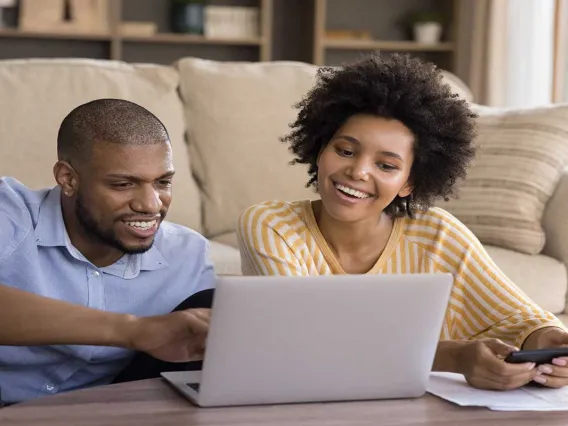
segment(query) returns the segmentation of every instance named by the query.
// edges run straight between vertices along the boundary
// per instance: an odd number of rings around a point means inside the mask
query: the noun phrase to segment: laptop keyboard
[[[187,386],[191,388],[197,392],[199,392],[200,386],[200,384],[198,383],[186,383]]]

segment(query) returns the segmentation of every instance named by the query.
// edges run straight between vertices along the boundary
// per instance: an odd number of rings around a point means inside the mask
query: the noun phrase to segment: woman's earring
[[[410,194],[403,199],[405,199],[405,203],[404,203],[407,216],[411,218],[413,218],[412,204],[413,200],[412,198],[412,194]]]

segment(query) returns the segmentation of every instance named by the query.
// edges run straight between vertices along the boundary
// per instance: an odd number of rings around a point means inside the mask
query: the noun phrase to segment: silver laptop
[[[192,402],[202,407],[407,398],[419,397],[424,395],[454,280],[451,274],[407,274],[403,275],[348,275],[297,277],[219,277],[215,291],[210,327],[202,370],[197,372],[168,372],[161,375]]]

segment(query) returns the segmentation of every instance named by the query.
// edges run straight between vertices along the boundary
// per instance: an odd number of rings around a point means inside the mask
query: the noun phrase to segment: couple
[[[248,208],[239,219],[238,233],[244,275],[288,275],[449,272],[456,278],[433,367],[433,370],[463,373],[473,387],[508,390],[535,381],[551,388],[568,385],[567,359],[555,359],[552,365],[506,364],[502,359],[516,348],[533,349],[568,345],[568,334],[559,320],[533,303],[496,267],[473,234],[449,213],[431,206],[436,199],[450,196],[473,158],[474,116],[465,102],[455,98],[435,67],[404,55],[381,56],[374,54],[344,68],[322,70],[315,88],[298,104],[299,114],[284,142],[289,143],[297,163],[308,164],[309,182],[320,194],[320,201],[268,202]],[[57,140],[58,161],[53,170],[57,187],[34,192],[11,178],[0,179],[0,345],[0,397],[6,404],[90,386],[157,376],[160,371],[196,369],[203,354],[215,277],[207,252],[207,240],[192,230],[163,221],[172,200],[173,175],[172,153],[166,129],[156,117],[142,107],[124,100],[101,99],[77,107],[62,121]]]

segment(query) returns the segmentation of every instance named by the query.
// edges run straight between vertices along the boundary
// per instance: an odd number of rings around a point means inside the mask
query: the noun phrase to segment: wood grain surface
[[[324,426],[376,425],[417,426],[433,425],[488,426],[494,425],[505,426],[568,425],[568,412],[493,412],[484,408],[467,408],[459,407],[429,395],[413,400],[393,400],[358,402],[302,404],[289,405],[219,408],[197,408],[160,379],[155,379],[136,382],[105,386],[48,397],[0,409],[0,425],[30,425],[53,426],[57,425],[90,426],[171,426],[195,425],[200,426],[289,426],[293,425]]]

